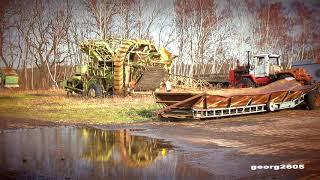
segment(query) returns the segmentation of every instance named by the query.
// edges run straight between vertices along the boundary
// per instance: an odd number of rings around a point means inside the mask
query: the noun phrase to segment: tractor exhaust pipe
[[[247,51],[247,61],[248,71],[249,71],[250,67],[250,51]],[[249,72],[248,72],[248,73],[249,73]]]

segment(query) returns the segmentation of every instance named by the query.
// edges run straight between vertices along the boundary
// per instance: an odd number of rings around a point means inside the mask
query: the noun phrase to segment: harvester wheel
[[[241,79],[239,83],[240,87],[246,87],[247,88],[252,87],[256,87],[255,83],[249,78],[245,78]]]
[[[90,87],[88,92],[88,96],[91,97],[101,97],[102,95],[102,89],[100,85],[96,83],[93,83]]]
[[[306,94],[305,99],[306,105],[308,109],[312,110],[317,108],[318,107],[317,104],[317,94],[318,94],[317,90],[314,90],[310,91],[310,92]]]
[[[73,92],[71,91],[67,91],[67,96],[72,96],[73,94]]]

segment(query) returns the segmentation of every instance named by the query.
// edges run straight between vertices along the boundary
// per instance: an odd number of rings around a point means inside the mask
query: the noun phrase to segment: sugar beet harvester
[[[165,48],[157,49],[154,44],[147,40],[125,39],[119,39],[111,38],[104,40],[91,40],[80,43],[79,48],[88,55],[88,59],[81,65],[75,66],[75,75],[63,82],[63,86],[68,94],[76,93],[93,97],[114,94],[122,94],[130,90],[145,91],[154,90],[159,87],[162,80],[169,75],[174,57]]]
[[[157,112],[158,116],[166,118],[187,118],[200,119],[220,117],[265,112],[270,112],[283,109],[293,108],[299,106],[305,106],[309,109],[313,109],[317,107],[316,97],[318,93],[320,84],[319,83],[311,85],[304,85],[298,82],[293,77],[289,77],[282,80],[277,81],[262,87],[254,88],[248,88],[226,89],[214,90],[203,92],[199,91],[179,92],[155,92],[156,102],[167,106]]]

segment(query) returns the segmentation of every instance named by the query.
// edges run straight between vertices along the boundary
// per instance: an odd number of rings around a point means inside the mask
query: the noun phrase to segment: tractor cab
[[[281,71],[281,66],[280,57],[279,55],[271,54],[260,54],[254,56],[254,60],[253,65],[252,63],[249,70],[249,74],[253,76],[258,78],[261,77],[268,77],[274,75],[278,72]]]

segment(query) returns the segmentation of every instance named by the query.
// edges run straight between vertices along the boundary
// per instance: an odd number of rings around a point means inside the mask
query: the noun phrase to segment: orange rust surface
[[[230,107],[245,106],[247,105],[251,98],[251,96],[236,96],[231,98]]]
[[[253,98],[251,102],[251,105],[253,105],[266,104],[269,100],[269,94],[265,94],[267,95],[261,95],[253,96]]]
[[[284,100],[285,101],[291,101],[295,99],[303,94],[303,91],[296,91],[298,92],[294,92],[288,95]]]
[[[294,68],[292,69],[284,70],[279,73],[284,74],[289,74],[293,75],[293,76],[297,81],[310,82],[311,82],[312,78],[307,71],[303,68]]]
[[[277,103],[282,102],[287,94],[287,92],[275,92],[277,93],[272,93],[270,99],[270,101]]]
[[[296,91],[313,88],[312,87],[314,86],[308,85],[303,85],[300,83],[294,80],[289,80],[283,79],[270,84],[269,85],[257,88],[244,88],[230,89],[210,90],[206,91],[207,95],[212,95],[228,97],[239,96],[247,96],[262,95],[274,93],[278,93],[292,91]],[[192,91],[195,94],[201,93],[204,91]],[[182,92],[190,92],[190,91],[179,91]]]
[[[229,102],[229,99],[224,97],[218,96],[207,96],[207,105],[208,103],[207,107],[210,108],[219,108],[228,106]]]
[[[271,101],[276,103],[280,102],[293,100],[299,97],[303,94],[306,93],[312,89],[320,86],[320,84],[308,85],[303,85],[295,80],[291,80],[283,79],[262,87],[256,88],[225,89],[218,90],[200,91],[175,91],[167,93],[155,93],[155,95],[158,99],[168,101],[179,101],[187,99],[183,97],[189,97],[197,95],[205,92],[205,94],[201,101],[188,103],[188,108],[192,107],[192,103],[196,103],[193,107],[198,108],[215,108],[234,107],[245,106],[249,104],[256,105],[261,104],[265,104]]]

